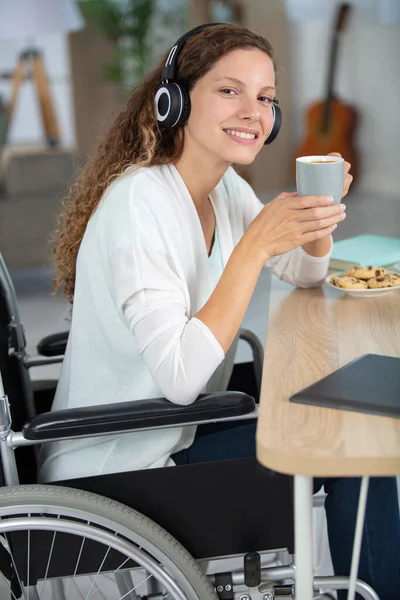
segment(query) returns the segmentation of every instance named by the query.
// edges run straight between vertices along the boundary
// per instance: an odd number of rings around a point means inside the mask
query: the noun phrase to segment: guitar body
[[[330,100],[330,117],[325,132],[321,126],[325,102],[321,101],[312,105],[308,110],[306,118],[306,137],[296,152],[296,157],[311,155],[325,155],[331,152],[337,152],[341,154],[344,159],[352,164],[351,173],[356,177],[357,165],[357,157],[353,142],[354,133],[357,123],[357,115],[355,109],[335,99]]]

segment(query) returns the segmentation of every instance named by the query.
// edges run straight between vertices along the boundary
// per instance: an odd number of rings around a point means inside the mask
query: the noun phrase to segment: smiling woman
[[[177,403],[190,404],[204,389],[224,390],[232,369],[238,331],[261,269],[266,265],[280,277],[298,286],[320,285],[326,274],[329,256],[315,257],[304,251],[300,246],[325,238],[330,248],[330,233],[342,216],[341,207],[331,206],[329,197],[300,198],[285,192],[265,208],[242,178],[231,168],[232,163],[250,164],[266,142],[273,141],[280,129],[280,111],[275,105],[275,68],[272,48],[267,40],[245,28],[224,24],[201,26],[180,37],[162,61],[134,91],[128,103],[88,163],[79,181],[72,189],[61,216],[55,252],[59,281],[74,304],[69,345],[53,408],[84,405],[91,401],[108,403],[112,397],[118,400],[164,396]],[[96,444],[99,460],[90,462],[70,460],[71,443],[49,448],[43,470],[60,471],[60,463],[74,470],[79,461],[81,469],[134,468],[171,464],[170,455],[193,442],[194,430],[157,432],[157,443],[136,433],[129,440],[132,450],[127,461],[118,439]],[[107,459],[112,448],[113,460]]]
[[[264,207],[250,186],[231,168],[233,163],[250,164],[265,144],[275,140],[280,128],[280,111],[275,102],[275,68],[272,49],[268,41],[245,28],[224,24],[209,24],[188,32],[177,41],[158,67],[138,86],[73,188],[61,216],[55,252],[59,281],[74,304],[68,345],[53,409],[163,397],[177,404],[190,404],[204,391],[225,391],[231,374],[240,325],[263,266],[296,287],[320,286],[327,274],[332,232],[344,217],[344,205],[332,205],[332,197],[300,196],[284,192]],[[46,481],[194,462],[255,455],[255,425],[203,436],[192,427],[43,445],[41,476]],[[355,507],[358,499],[349,495],[346,481],[328,485],[332,509],[329,515],[331,524],[342,519],[343,512]],[[352,545],[338,542],[333,550],[337,574],[348,575]],[[374,571],[380,572],[380,562],[389,560],[381,548],[373,548]],[[372,515],[371,532],[385,518],[398,525],[396,514]],[[395,507],[395,486],[388,482],[387,495]],[[347,164],[345,192],[352,183]],[[380,534],[373,534],[368,542],[369,551]],[[398,552],[390,550],[390,560],[397,561]]]

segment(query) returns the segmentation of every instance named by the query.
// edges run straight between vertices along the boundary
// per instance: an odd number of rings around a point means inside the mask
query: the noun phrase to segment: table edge
[[[299,454],[293,457],[293,454],[279,452],[270,448],[265,448],[257,439],[256,448],[256,456],[259,463],[269,469],[282,473],[292,475],[305,475],[318,477],[335,476],[339,477],[352,476],[396,476],[400,475],[400,461],[399,456],[395,456],[363,458],[353,458],[333,456],[317,457],[310,455]]]

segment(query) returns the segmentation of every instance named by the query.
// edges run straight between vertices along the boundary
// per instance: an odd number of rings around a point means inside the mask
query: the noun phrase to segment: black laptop
[[[293,402],[310,404],[346,410],[357,411],[392,417],[400,418],[400,357],[392,357],[373,354],[365,354],[310,386],[298,392],[289,399]]]

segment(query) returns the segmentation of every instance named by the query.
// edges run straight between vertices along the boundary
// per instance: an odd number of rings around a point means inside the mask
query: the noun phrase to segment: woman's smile
[[[224,131],[232,141],[243,144],[248,145],[254,145],[257,141],[258,137],[258,133],[253,130],[242,128],[231,128],[227,129],[224,129]]]

